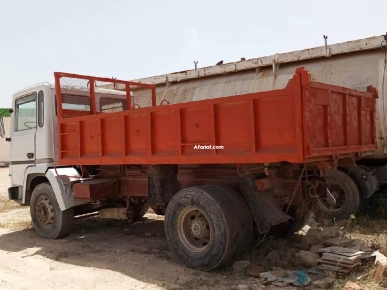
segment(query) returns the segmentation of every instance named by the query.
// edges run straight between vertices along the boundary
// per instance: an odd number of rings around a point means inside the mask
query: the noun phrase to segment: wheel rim
[[[49,227],[54,221],[54,208],[51,201],[46,197],[41,197],[38,201],[36,207],[36,213],[37,219],[42,226]]]
[[[344,206],[346,199],[346,195],[345,190],[341,187],[339,183],[334,181],[328,181],[328,189],[331,195],[332,195],[336,202],[328,195],[328,197],[327,198],[319,199],[317,202],[320,207],[321,208],[325,211],[330,213],[334,213],[340,211]]]
[[[204,214],[198,209],[193,207],[190,207],[183,210],[179,217],[177,223],[178,227],[178,234],[182,242],[186,248],[193,252],[201,252],[205,250],[208,246],[210,242],[211,238],[211,231],[210,226],[208,220]]]

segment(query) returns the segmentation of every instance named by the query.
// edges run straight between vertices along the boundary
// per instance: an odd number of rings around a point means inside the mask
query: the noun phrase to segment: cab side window
[[[43,127],[44,123],[44,95],[43,91],[39,91],[38,96],[38,125],[40,128]]]
[[[36,128],[36,113],[37,109],[36,102],[36,93],[35,93],[20,98],[16,100],[15,107],[15,131],[20,131],[32,129]]]

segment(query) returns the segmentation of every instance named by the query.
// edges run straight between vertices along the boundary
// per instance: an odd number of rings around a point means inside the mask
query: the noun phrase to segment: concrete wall
[[[10,142],[6,142],[5,139],[6,138],[0,138],[0,163],[3,163],[8,164],[9,160],[10,148]],[[3,118],[4,122],[4,125],[6,136],[7,137],[11,136],[10,135],[10,129],[11,121],[11,117],[5,117]]]

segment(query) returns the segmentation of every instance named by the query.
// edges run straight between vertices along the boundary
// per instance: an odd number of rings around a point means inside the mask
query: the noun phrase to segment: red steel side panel
[[[58,109],[60,155],[59,163],[64,165],[123,164],[200,164],[223,163],[270,163],[282,161],[297,163],[303,163],[318,159],[327,160],[340,157],[340,154],[359,153],[376,149],[375,124],[374,118],[376,93],[361,92],[310,81],[310,75],[304,70],[299,68],[285,89],[178,104],[155,106],[155,91],[153,87],[142,84],[133,84],[128,82],[60,73],[56,73],[57,96],[69,91],[61,82],[61,78],[75,78],[95,82],[100,81],[125,84],[128,88],[122,97],[106,91],[102,94],[98,87],[88,91],[90,102],[97,103],[91,106],[66,105],[66,110],[62,110],[61,102],[67,98],[59,96]],[[151,105],[144,108],[138,105],[145,102],[137,98],[133,106],[128,105],[131,98],[132,86],[150,88],[149,98]],[[103,106],[99,99],[105,98],[104,104],[113,104],[108,110],[122,102],[122,111],[105,113]],[[223,149],[194,149],[195,145],[223,146]],[[134,90],[134,99],[139,91]],[[83,110],[81,117],[78,110]]]
[[[375,95],[331,85],[324,84],[316,82],[312,82],[309,86],[304,87],[303,94],[306,101],[305,108],[304,135],[304,158],[325,155],[330,155],[334,156],[348,152],[360,152],[376,150],[375,103]]]

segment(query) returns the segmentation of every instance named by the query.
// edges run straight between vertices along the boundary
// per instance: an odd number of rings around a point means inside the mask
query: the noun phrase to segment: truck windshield
[[[102,113],[123,111],[127,109],[127,104],[126,97],[117,95],[118,96],[98,96],[97,94],[96,111]],[[90,98],[87,96],[77,95],[64,94],[62,97],[62,109],[70,111],[80,111],[89,112],[91,111],[90,104]]]
[[[65,110],[85,111],[90,111],[90,98],[87,96],[73,95],[69,95],[65,94],[67,95],[62,95],[62,109]]]
[[[100,101],[101,112],[105,113],[110,112],[117,112],[126,110],[127,104],[126,99],[120,98],[101,98]]]

